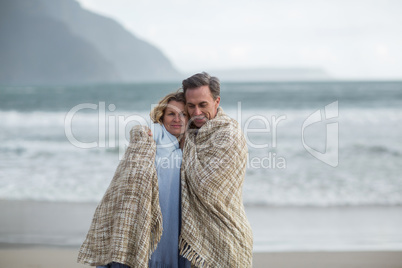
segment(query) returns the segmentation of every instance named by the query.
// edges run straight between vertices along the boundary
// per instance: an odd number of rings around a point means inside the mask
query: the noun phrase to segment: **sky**
[[[179,71],[186,73],[203,70],[211,70],[243,68],[322,68],[332,77],[340,79],[402,79],[402,1],[398,0],[249,0],[199,0],[77,0],[84,8],[114,19],[139,38],[149,42],[161,50]]]

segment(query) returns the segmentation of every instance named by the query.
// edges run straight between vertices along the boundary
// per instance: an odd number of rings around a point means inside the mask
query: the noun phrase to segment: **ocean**
[[[232,117],[239,121],[248,143],[248,162],[243,191],[245,207],[288,208],[326,208],[393,207],[402,205],[402,81],[383,82],[276,82],[254,83],[223,83],[221,87],[221,107]],[[99,202],[110,182],[127,143],[128,133],[134,124],[150,124],[149,111],[165,94],[179,89],[180,83],[149,83],[145,84],[109,84],[78,86],[38,87],[0,87],[0,200],[13,201],[45,201],[69,203]],[[402,236],[397,242],[397,248],[402,248]]]
[[[221,107],[232,117],[240,121],[247,137],[249,152],[248,166],[243,193],[245,205],[280,206],[319,206],[402,205],[402,82],[294,82],[290,83],[247,83],[223,84],[221,91]],[[0,199],[62,201],[75,202],[100,200],[112,177],[121,155],[124,151],[129,129],[136,124],[149,124],[149,112],[153,104],[166,94],[179,88],[180,84],[132,84],[61,87],[0,87]],[[338,144],[337,152],[327,152],[338,158],[338,164],[333,166],[321,161],[308,152],[305,146],[324,154],[327,135],[327,124],[337,124],[338,130],[331,136],[337,136]],[[331,119],[319,121],[303,128],[303,124],[310,115],[337,101],[338,115]],[[70,131],[70,141],[66,136]]]

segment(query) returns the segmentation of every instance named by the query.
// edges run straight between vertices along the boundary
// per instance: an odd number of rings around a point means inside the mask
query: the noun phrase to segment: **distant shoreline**
[[[5,87],[26,88],[46,88],[50,87],[59,88],[72,87],[70,88],[79,87],[77,88],[86,87],[106,86],[123,85],[160,85],[169,84],[181,87],[181,81],[187,76],[183,76],[183,79],[171,80],[160,80],[151,81],[153,80],[136,81],[126,82],[128,81],[116,82],[101,82],[79,83],[68,83],[64,84],[60,83],[39,84],[11,83],[13,84],[0,82],[0,90]],[[348,79],[344,78],[316,79],[278,79],[256,80],[239,80],[223,79],[218,76],[222,85],[227,84],[257,84],[262,83],[285,84],[292,83],[290,84],[305,83],[376,83],[401,83],[402,79],[398,78],[392,79],[366,79],[352,78]]]

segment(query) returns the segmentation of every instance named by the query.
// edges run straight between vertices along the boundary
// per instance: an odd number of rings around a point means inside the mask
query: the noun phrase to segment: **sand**
[[[322,208],[245,208],[253,229],[255,250],[252,267],[285,268],[291,267],[300,268],[402,268],[402,207]],[[92,203],[67,203],[45,202],[15,201],[0,201],[0,260],[0,268],[8,268],[87,267],[76,263],[78,249],[89,227],[96,204]],[[346,244],[353,246],[352,241],[360,250],[341,248]],[[297,250],[302,245],[307,246],[303,241],[311,242],[308,249]],[[338,248],[330,248],[336,244]]]
[[[282,252],[260,253],[254,253],[253,267],[258,268],[360,268],[402,268],[402,252],[395,251],[395,252],[386,251],[382,252],[377,251],[375,252]],[[77,252],[78,248],[55,248],[39,246],[24,246],[12,245],[6,246],[3,244],[0,249],[0,267],[9,268],[81,268],[87,266],[76,263]]]

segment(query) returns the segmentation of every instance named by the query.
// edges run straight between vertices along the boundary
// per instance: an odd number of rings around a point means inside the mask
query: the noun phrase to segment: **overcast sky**
[[[335,78],[356,79],[402,79],[402,1],[368,0],[219,0],[154,0],[77,0],[84,8],[115,19],[136,36],[151,43],[160,49],[181,72],[235,68],[262,67],[321,67]]]

